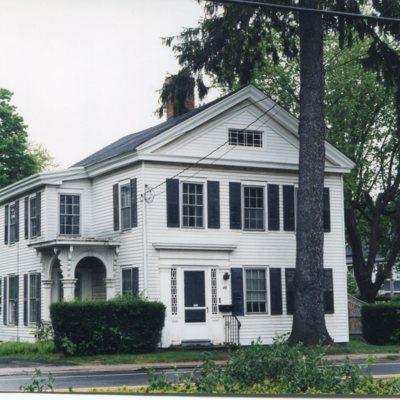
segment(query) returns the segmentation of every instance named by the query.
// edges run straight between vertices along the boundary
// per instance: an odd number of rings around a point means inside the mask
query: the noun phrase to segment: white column
[[[63,290],[63,292],[64,300],[69,301],[71,301],[75,299],[75,285],[77,281],[77,279],[61,279]]]
[[[51,302],[51,292],[53,281],[50,279],[46,280],[42,280],[42,290],[43,294],[42,296],[43,300],[42,315],[42,320],[46,322],[50,322],[50,314],[49,309]]]
[[[111,298],[115,297],[116,292],[115,283],[115,279],[113,278],[108,278],[104,279],[106,287],[106,296],[107,300],[111,299]]]

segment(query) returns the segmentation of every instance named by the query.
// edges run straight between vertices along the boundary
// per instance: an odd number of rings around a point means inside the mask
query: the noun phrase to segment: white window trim
[[[120,223],[119,230],[121,233],[130,231],[132,230],[131,221],[130,222],[130,226],[126,228],[122,228],[122,197],[121,188],[124,186],[128,186],[130,189],[131,180],[129,179],[125,179],[119,182],[118,183],[118,211],[119,219]],[[131,201],[132,203],[132,198]],[[131,218],[132,220],[132,215]]]
[[[252,265],[250,266],[243,266],[244,276],[244,280],[243,284],[244,290],[244,312],[246,316],[271,315],[270,304],[271,306],[271,301],[270,296],[271,292],[270,287],[270,278],[269,273],[270,267],[265,265]],[[246,271],[249,270],[265,270],[266,286],[266,312],[247,312],[247,282]]]
[[[31,200],[35,198],[37,203],[37,195],[36,193],[31,195],[28,198],[28,239],[34,239],[40,236],[37,235],[33,236],[31,234]],[[37,214],[36,216],[36,222],[37,220]],[[38,230],[38,225],[36,229]]]
[[[253,181],[241,181],[241,202],[242,232],[249,233],[255,233],[266,232],[268,231],[267,220],[267,182]],[[263,229],[253,229],[245,228],[245,218],[244,207],[245,203],[244,190],[245,187],[262,187],[263,189]]]
[[[60,191],[57,193],[58,197],[57,220],[57,228],[58,236],[65,237],[78,237],[82,236],[83,228],[83,220],[82,216],[83,206],[83,197],[82,192],[78,192],[76,191],[72,192],[66,191]],[[79,226],[79,231],[78,235],[72,234],[61,234],[60,231],[61,226],[60,221],[60,213],[61,195],[64,195],[79,196],[80,200],[80,205]]]
[[[207,180],[203,178],[199,179],[199,178],[195,179],[189,178],[191,179],[186,179],[182,176],[183,180],[179,180],[179,203],[180,211],[179,209],[180,219],[180,226],[181,230],[203,230],[207,228],[208,224],[208,216],[207,212],[208,208],[207,199]],[[192,227],[183,225],[183,184],[202,184],[203,188],[203,226],[199,227]]]
[[[11,315],[10,298],[10,278],[17,278],[17,275],[13,274],[11,274],[7,276],[7,321],[7,325],[10,326],[17,326],[17,325],[19,321],[11,322],[10,319]],[[19,295],[16,299],[16,302],[19,307]],[[16,310],[16,317],[18,317],[18,310]]]
[[[35,275],[37,276],[41,273],[36,271],[32,271],[27,274],[28,277],[27,280],[27,322],[28,326],[37,326],[37,325],[39,321],[33,322],[31,322],[30,303],[31,300],[30,295],[30,280],[31,276]],[[39,304],[41,307],[41,302],[39,298]]]
[[[266,135],[264,130],[256,129],[247,129],[244,127],[231,127],[229,128],[228,129],[228,133],[227,138],[228,146],[232,148],[244,149],[247,151],[259,151],[266,148]],[[230,132],[231,130],[242,131],[249,131],[254,132],[261,133],[261,142],[262,140],[261,146],[251,146],[235,144],[230,144]]]
[[[139,288],[140,284],[140,279],[139,274],[140,270],[138,266],[129,265],[125,265],[120,267],[121,275],[121,284],[120,291],[121,295],[124,295],[123,290],[123,271],[126,270],[131,270],[135,268],[138,270],[138,295],[140,292]],[[132,283],[133,285],[133,282]]]
[[[16,207],[16,201],[13,202],[9,203],[8,202],[7,224],[8,233],[7,234],[7,245],[10,246],[14,245],[17,241],[16,240],[12,241],[11,240],[11,211],[10,213],[11,207]],[[16,225],[19,224],[19,221],[16,221]]]

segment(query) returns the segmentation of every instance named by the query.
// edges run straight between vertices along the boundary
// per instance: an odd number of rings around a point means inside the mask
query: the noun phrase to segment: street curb
[[[50,373],[54,375],[65,373],[80,373],[85,372],[89,373],[126,372],[132,372],[142,370],[144,371],[152,369],[156,371],[168,370],[176,368],[183,369],[192,369],[201,366],[203,362],[199,361],[197,362],[160,363],[130,364],[124,364],[106,365],[102,364],[98,365],[74,365],[68,366],[64,365],[60,366],[54,365],[41,365],[29,367],[8,367],[0,368],[0,376],[25,375],[33,375],[36,369],[40,370],[43,376],[45,376]],[[372,359],[375,361],[386,362],[393,361],[394,358],[400,359],[400,353],[379,353],[375,354],[343,354],[327,355],[323,358],[338,363],[343,363],[347,357],[351,362],[358,363],[362,363]],[[215,365],[225,365],[227,361],[215,361]]]

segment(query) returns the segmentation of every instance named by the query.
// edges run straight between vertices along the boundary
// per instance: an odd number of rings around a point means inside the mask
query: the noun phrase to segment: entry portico
[[[49,321],[49,306],[53,301],[80,299],[109,299],[115,296],[116,264],[120,242],[108,239],[80,238],[58,238],[53,240],[37,241],[32,242],[28,245],[36,250],[42,266],[42,279],[44,308],[43,321]]]

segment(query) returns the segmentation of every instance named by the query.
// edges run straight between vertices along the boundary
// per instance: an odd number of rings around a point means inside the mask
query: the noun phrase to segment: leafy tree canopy
[[[11,104],[12,94],[9,90],[0,88],[0,188],[4,187],[28,176],[37,173],[53,164],[53,162],[46,149],[41,146],[28,144],[27,126],[24,123],[23,119],[17,112],[15,106]]]
[[[372,301],[385,278],[389,277],[400,251],[400,76],[400,24],[328,16],[324,16],[325,39],[326,103],[326,119],[328,126],[328,140],[356,162],[356,166],[345,182],[345,198],[347,238],[353,253],[353,266],[362,299]],[[165,44],[172,48],[181,66],[199,79],[205,74],[211,77],[214,86],[218,86],[224,91],[230,91],[249,83],[254,83],[297,116],[299,109],[299,28],[298,13],[204,2],[205,15],[196,28],[185,28],[179,36],[164,39]],[[396,0],[327,0],[319,2],[323,8],[329,9],[394,17],[400,18],[400,3]],[[385,263],[379,266],[377,275],[374,280],[375,259],[378,253],[385,255]],[[295,4],[293,0],[279,0],[279,4]]]

